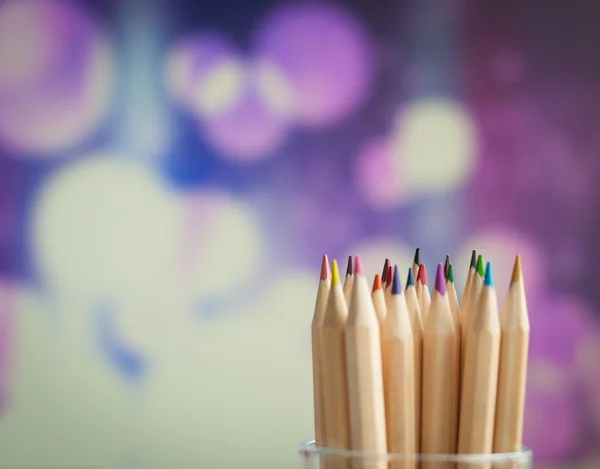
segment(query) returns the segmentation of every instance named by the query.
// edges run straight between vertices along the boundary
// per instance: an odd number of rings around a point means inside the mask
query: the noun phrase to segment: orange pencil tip
[[[382,289],[382,283],[381,278],[379,274],[376,274],[374,278],[372,293],[380,289]]]

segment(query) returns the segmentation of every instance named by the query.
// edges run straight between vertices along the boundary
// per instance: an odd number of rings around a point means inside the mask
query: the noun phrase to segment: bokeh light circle
[[[394,160],[388,139],[379,138],[367,141],[362,145],[354,162],[354,173],[357,186],[365,201],[372,207],[383,212],[391,210],[410,201],[410,195],[404,182],[397,171],[395,171]]]
[[[165,74],[167,89],[176,100],[186,107],[193,109],[197,115],[207,116],[224,112],[234,107],[242,92],[245,77],[243,62],[234,45],[226,37],[213,33],[205,33],[190,36],[180,40],[172,47],[166,59]]]
[[[9,0],[0,7],[0,139],[11,148],[35,155],[55,153],[77,145],[90,135],[101,123],[109,109],[113,92],[115,69],[113,52],[97,23],[84,11],[71,2],[54,0]]]
[[[414,193],[443,193],[460,187],[472,174],[476,163],[477,151],[477,137],[474,125],[467,109],[458,102],[449,99],[427,98],[413,101],[401,109],[398,115],[392,137],[396,171]]]
[[[291,2],[278,7],[267,16],[256,32],[254,51],[256,56],[277,64],[286,76],[294,93],[297,121],[307,126],[318,127],[334,123],[356,111],[365,101],[369,94],[374,77],[374,59],[373,46],[363,25],[348,11],[333,3]]]
[[[177,280],[187,289],[186,295],[194,301],[200,301],[206,297],[222,295],[232,295],[235,290],[250,284],[261,270],[266,250],[263,229],[256,215],[246,203],[220,191],[203,190],[182,195],[178,197],[179,236],[176,269]]]
[[[153,291],[160,285],[165,271],[172,271],[173,250],[176,245],[176,212],[170,195],[156,174],[146,166],[135,164],[121,156],[109,154],[98,154],[84,158],[59,170],[44,183],[36,198],[30,234],[36,265],[44,281],[55,295],[94,300],[99,298],[120,299],[133,296],[142,297]]]
[[[471,236],[459,250],[453,260],[456,266],[454,270],[458,288],[461,293],[467,274],[472,250],[476,249],[478,253],[482,255],[485,261],[491,261],[493,265],[494,281],[499,300],[502,302],[508,290],[516,255],[520,254],[524,281],[529,295],[533,297],[537,295],[545,285],[546,279],[546,259],[544,253],[538,246],[535,240],[510,228],[498,226],[478,232]]]
[[[271,101],[265,100],[264,85],[258,86],[262,75],[248,75],[241,95],[235,106],[226,112],[210,116],[200,121],[200,129],[203,136],[223,157],[229,160],[239,162],[252,162],[262,160],[274,155],[276,150],[284,143],[288,135],[289,122],[287,116],[281,114],[277,106],[283,104],[275,94]]]

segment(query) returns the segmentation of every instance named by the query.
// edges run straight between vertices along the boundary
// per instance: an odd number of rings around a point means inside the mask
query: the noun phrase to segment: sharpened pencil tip
[[[331,287],[333,287],[338,284],[340,283],[340,279],[338,265],[337,260],[333,260],[332,263],[332,270]]]
[[[512,284],[516,283],[520,280],[521,276],[521,266],[520,255],[517,254],[516,256],[512,274],[511,283]]]
[[[437,269],[435,281],[435,288],[438,293],[443,296],[446,292],[446,285],[444,271],[444,264],[439,263],[441,264],[438,264]]]
[[[389,259],[386,258],[384,264],[381,276],[381,280],[384,285],[387,281],[387,276],[389,264],[390,263]]]
[[[417,276],[417,281],[421,282],[422,285],[427,285],[427,280],[426,269],[425,264],[420,264]]]
[[[447,276],[447,280],[451,282],[452,283],[454,283],[454,277],[452,264],[450,264],[448,270]]]
[[[351,275],[353,275],[353,261],[352,256],[349,256],[348,259],[346,272],[346,276]]]
[[[413,262],[416,265],[420,265],[420,248],[416,248],[415,254]]]
[[[394,276],[393,267],[391,264],[388,266],[388,270],[387,279],[386,288],[391,287],[393,280]]]
[[[330,270],[328,258],[326,254],[324,254],[322,259],[322,263],[320,275],[320,279],[322,280],[326,280],[330,275]]]
[[[398,267],[396,264],[394,267],[393,279],[392,288],[392,293],[393,295],[397,295],[401,293],[402,291],[400,279],[400,277],[398,273]]]
[[[488,261],[487,264],[485,274],[484,285],[486,286],[493,287],[493,286],[492,263]]]
[[[411,287],[409,286],[414,286],[414,277],[412,268],[409,268],[408,271],[408,275],[406,284],[406,288]]]
[[[477,259],[476,270],[480,277],[483,278],[485,274],[484,263],[484,261],[482,255],[480,254]]]
[[[444,265],[444,275],[447,280],[448,274],[448,270],[451,262],[450,257],[449,255],[446,255],[446,257]]]
[[[356,254],[355,257],[354,273],[357,275],[364,275],[360,254]]]
[[[477,259],[477,254],[476,250],[473,250],[472,253],[470,263],[470,268],[476,269]]]
[[[382,289],[382,283],[381,278],[379,274],[376,274],[374,278],[373,286],[372,289],[372,293],[380,289]]]

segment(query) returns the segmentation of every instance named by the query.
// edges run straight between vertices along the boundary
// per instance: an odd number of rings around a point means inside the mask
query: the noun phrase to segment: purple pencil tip
[[[446,291],[446,285],[444,271],[444,264],[439,263],[437,267],[436,277],[435,282],[435,288],[438,293],[443,296],[445,295]]]

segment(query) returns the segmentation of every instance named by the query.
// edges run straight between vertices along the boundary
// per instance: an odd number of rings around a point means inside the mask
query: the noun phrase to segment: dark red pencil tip
[[[349,256],[348,259],[347,267],[346,272],[346,276],[354,274],[353,273],[353,263],[352,256]]]
[[[390,260],[386,258],[384,264],[381,276],[381,280],[383,284],[387,283],[387,277],[389,264]]]

